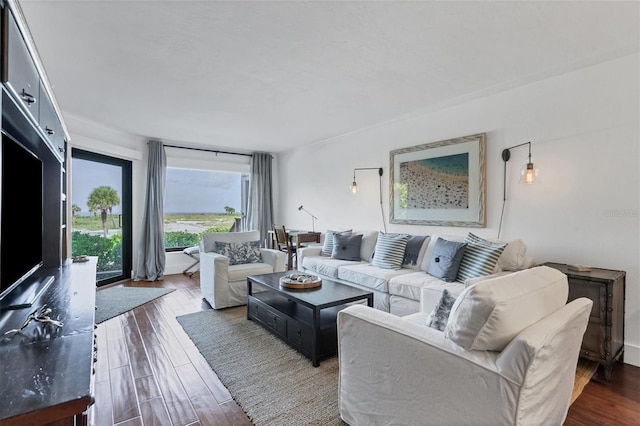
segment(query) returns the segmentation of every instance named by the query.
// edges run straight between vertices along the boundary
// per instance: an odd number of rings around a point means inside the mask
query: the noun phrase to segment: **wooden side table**
[[[557,269],[568,276],[569,290],[568,302],[580,297],[587,297],[593,301],[593,305],[581,347],[580,356],[587,359],[599,362],[604,368],[605,380],[611,380],[613,367],[617,360],[622,360],[624,349],[624,318],[625,296],[625,271],[594,268],[587,272],[579,272],[570,270],[566,264],[548,262],[543,265]]]

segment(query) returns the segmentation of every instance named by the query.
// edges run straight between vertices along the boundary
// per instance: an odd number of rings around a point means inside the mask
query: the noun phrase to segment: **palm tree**
[[[74,216],[74,218],[77,213],[81,212],[81,208],[76,204],[73,204],[71,208],[72,216]]]
[[[116,190],[108,186],[101,186],[93,189],[88,198],[87,204],[89,208],[90,212],[95,212],[100,211],[103,228],[104,238],[108,237],[107,212],[112,210],[112,207],[120,204],[120,200]]]

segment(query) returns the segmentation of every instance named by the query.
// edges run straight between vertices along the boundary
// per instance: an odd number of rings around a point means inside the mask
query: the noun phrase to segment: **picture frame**
[[[486,193],[486,133],[479,133],[390,151],[390,223],[401,224],[470,227],[485,227]]]

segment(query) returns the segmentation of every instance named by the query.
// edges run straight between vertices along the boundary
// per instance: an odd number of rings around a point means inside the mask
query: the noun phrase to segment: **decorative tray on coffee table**
[[[296,289],[306,289],[315,288],[321,286],[322,282],[320,278],[316,276],[296,273],[291,274],[280,277],[279,282],[282,287]]]

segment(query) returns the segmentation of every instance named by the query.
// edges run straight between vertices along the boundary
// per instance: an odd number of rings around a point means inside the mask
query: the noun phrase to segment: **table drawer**
[[[249,313],[250,317],[256,320],[275,334],[283,338],[286,338],[287,325],[287,321],[285,317],[283,317],[281,313],[275,310],[271,309],[265,304],[254,298],[249,298],[248,305]]]
[[[289,321],[287,329],[287,340],[290,345],[305,353],[308,353],[312,347],[314,337],[313,336],[313,330],[308,326],[304,324],[297,322]]]

